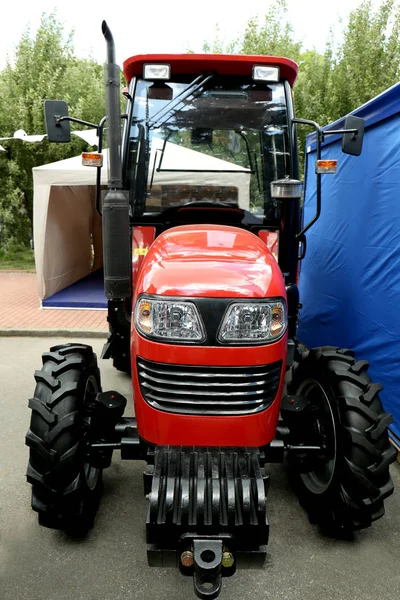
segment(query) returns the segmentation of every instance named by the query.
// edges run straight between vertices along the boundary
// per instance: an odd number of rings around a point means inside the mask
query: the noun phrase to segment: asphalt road
[[[27,404],[34,390],[33,371],[41,366],[41,353],[62,340],[39,338],[0,338],[0,600],[189,600],[194,597],[191,578],[182,577],[177,570],[148,568],[146,558],[145,535],[146,502],[142,493],[142,474],[144,463],[123,462],[116,456],[104,476],[105,492],[94,528],[84,541],[73,540],[61,533],[39,527],[36,515],[30,508],[30,486],[24,481],[28,452],[23,440],[31,417]],[[221,600],[393,600],[400,597],[400,466],[395,462],[391,472],[398,490],[387,502],[386,516],[350,542],[326,539],[311,525],[288,486],[285,468],[281,465],[271,466],[271,486],[269,496],[269,513],[271,528],[268,562],[264,569],[257,571],[239,571],[234,577],[224,580]],[[130,378],[114,371],[109,361],[101,361],[104,389],[117,389],[131,399]],[[92,340],[98,355],[102,344],[101,340]]]

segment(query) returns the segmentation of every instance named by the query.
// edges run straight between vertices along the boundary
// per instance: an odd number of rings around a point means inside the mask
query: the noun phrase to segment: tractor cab
[[[290,121],[293,112],[291,87],[297,75],[297,65],[288,59],[266,57],[189,55],[165,55],[135,56],[124,62],[124,73],[128,83],[125,93],[127,100],[127,115],[122,138],[124,190],[128,190],[132,223],[154,225],[158,234],[170,227],[187,224],[225,224],[247,229],[257,235],[262,232],[278,258],[277,236],[285,211],[283,203],[271,195],[271,182],[297,176],[297,149]],[[293,215],[296,223],[294,234],[299,230],[299,210]],[[292,256],[292,271],[294,276],[296,259]]]
[[[158,219],[162,223],[189,220],[226,222],[246,226],[278,226],[280,218],[280,205],[271,197],[270,182],[290,174],[292,168],[288,121],[287,96],[290,91],[280,79],[279,66],[270,67],[263,56],[263,64],[250,66],[239,57],[228,57],[219,69],[217,60],[213,69],[202,56],[189,55],[182,57],[159,57],[160,64],[144,63],[142,57],[134,57],[125,63],[125,72],[128,77],[139,71],[130,81],[128,98],[133,97],[126,129],[124,174],[134,218]],[[183,207],[190,209],[182,212]]]

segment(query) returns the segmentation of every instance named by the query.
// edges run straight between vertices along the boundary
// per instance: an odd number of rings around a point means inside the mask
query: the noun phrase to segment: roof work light
[[[259,81],[278,82],[280,75],[279,67],[270,66],[262,65],[253,65],[253,81]]]
[[[149,80],[169,80],[171,76],[171,66],[168,64],[145,64],[143,68],[143,75],[144,79]]]

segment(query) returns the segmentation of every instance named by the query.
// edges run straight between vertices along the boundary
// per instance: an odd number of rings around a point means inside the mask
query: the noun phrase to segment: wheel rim
[[[100,474],[100,470],[92,466],[88,461],[84,461],[83,466],[83,474],[87,487],[92,491],[96,486],[98,482]],[[91,374],[86,381],[84,396],[84,408],[88,407],[94,400],[99,390],[98,380]],[[85,436],[87,438],[90,430],[91,418],[87,414],[84,418],[84,424]]]
[[[315,431],[319,443],[326,446],[328,444],[332,452],[332,459],[321,459],[321,466],[314,470],[307,473],[300,474],[301,479],[308,490],[314,494],[323,494],[330,486],[334,475],[337,456],[337,446],[336,429],[334,417],[328,396],[322,385],[314,379],[310,378],[301,383],[296,392],[297,395],[306,396],[310,400],[315,412]]]

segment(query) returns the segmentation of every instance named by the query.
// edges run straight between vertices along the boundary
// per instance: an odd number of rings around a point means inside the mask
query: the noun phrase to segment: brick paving
[[[0,271],[0,330],[66,330],[107,331],[106,310],[99,310],[41,309],[37,291],[36,274],[32,272],[16,271]]]

